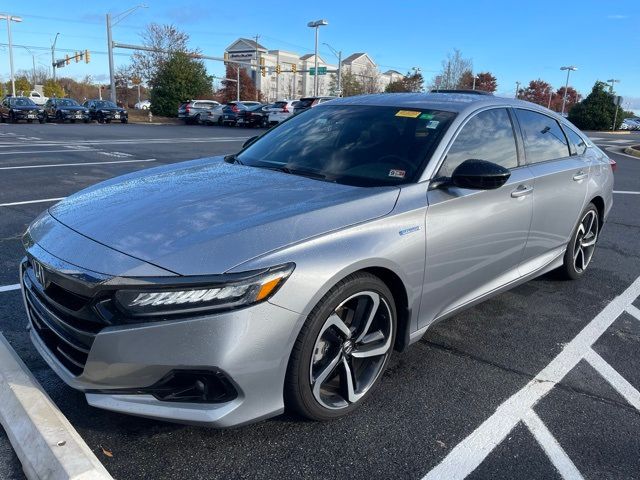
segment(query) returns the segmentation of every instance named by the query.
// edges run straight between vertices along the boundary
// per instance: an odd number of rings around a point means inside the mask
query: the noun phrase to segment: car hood
[[[34,105],[30,106],[12,106],[11,109],[15,110],[26,111],[39,110],[39,108],[37,105]]]
[[[116,250],[181,275],[200,275],[222,273],[244,262],[273,250],[331,231],[386,215],[393,209],[400,190],[396,187],[362,188],[320,181],[264,169],[225,163],[220,156],[150,169],[110,180],[75,194],[49,209],[50,214],[61,223],[81,234]]]
[[[58,110],[73,111],[86,111],[86,108],[81,106],[58,106],[56,107]]]
[[[118,112],[122,112],[126,111],[122,108],[120,107],[105,107],[103,108],[98,108],[95,110],[100,111]]]

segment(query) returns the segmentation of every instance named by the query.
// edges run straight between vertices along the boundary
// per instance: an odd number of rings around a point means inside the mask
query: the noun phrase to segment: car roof
[[[388,106],[400,108],[411,108],[439,110],[460,113],[469,113],[480,108],[491,106],[516,107],[522,107],[539,111],[560,120],[566,120],[554,112],[531,102],[509,98],[473,93],[430,93],[388,93],[364,95],[334,99],[328,102],[322,103],[322,106],[337,105],[359,105]]]

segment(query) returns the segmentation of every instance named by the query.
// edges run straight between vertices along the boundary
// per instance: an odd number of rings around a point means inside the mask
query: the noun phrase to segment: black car
[[[95,99],[93,100],[88,100],[84,102],[83,106],[89,110],[90,114],[90,121],[96,120],[100,123],[111,123],[111,121],[118,121],[122,123],[128,123],[128,113],[126,109],[119,107],[113,102],[106,100]]]
[[[248,109],[240,110],[237,114],[237,118],[236,125],[248,127],[267,127],[269,124],[268,117],[269,113],[266,109],[266,105],[255,105],[247,108]]]
[[[78,102],[70,98],[51,98],[44,104],[44,113],[46,121],[55,121],[59,122],[70,121],[70,123],[74,123],[77,121],[89,122],[89,110],[80,105]]]
[[[25,120],[27,123],[31,123],[36,120],[44,124],[44,110],[27,97],[17,97],[9,96],[4,98],[0,104],[0,121],[4,122],[5,120],[11,123],[16,123],[21,120]]]
[[[222,114],[222,123],[226,125],[237,125],[239,117],[239,113],[253,107],[260,107],[264,106],[259,102],[255,101],[248,101],[242,102],[234,101],[230,102],[223,107]]]
[[[299,99],[298,103],[294,107],[294,115],[300,113],[309,109],[310,108],[314,107],[319,104],[327,101],[332,100],[337,97],[304,97]]]

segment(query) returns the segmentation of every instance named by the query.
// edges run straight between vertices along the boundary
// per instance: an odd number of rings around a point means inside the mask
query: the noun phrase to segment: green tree
[[[182,101],[193,98],[200,98],[211,95],[212,83],[212,76],[208,75],[203,62],[193,58],[182,52],[175,52],[167,62],[163,63],[149,84],[152,88],[150,98],[152,112],[157,115],[170,116],[176,116],[178,107]]]
[[[25,94],[28,95],[31,89],[31,84],[26,76],[19,76],[14,78],[16,96],[17,95]],[[11,81],[9,80],[6,84],[5,90],[11,94],[12,90]]]
[[[398,80],[390,82],[385,89],[386,93],[416,92],[422,92],[424,80],[422,74],[418,72],[412,74],[408,73],[402,78]]]
[[[44,82],[43,88],[43,92],[46,97],[52,97],[61,98],[65,96],[65,92],[63,88],[60,84],[56,82],[51,79]]]
[[[497,89],[497,80],[495,76],[489,72],[481,72],[475,75],[475,90],[484,91],[494,93]],[[463,89],[474,89],[474,76],[471,70],[466,70],[461,76],[456,88]]]
[[[342,74],[341,82],[342,94],[343,97],[358,95],[365,93],[365,87],[358,77],[354,74],[348,69],[343,69]],[[333,90],[332,83],[330,83],[330,90]],[[329,81],[333,83],[333,78]]]
[[[607,84],[600,81],[596,81],[590,94],[581,102],[576,104],[569,112],[568,119],[580,129],[591,130],[607,130],[611,129],[617,109],[617,118],[615,128],[619,128],[625,113],[622,108],[616,105],[614,94],[609,92]]]

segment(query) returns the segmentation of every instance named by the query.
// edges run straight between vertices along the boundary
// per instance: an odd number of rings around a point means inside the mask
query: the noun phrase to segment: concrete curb
[[[625,151],[626,154],[640,158],[640,145],[635,145],[637,146],[631,146],[626,148]]]
[[[0,336],[0,421],[21,463],[27,479],[50,480],[66,479],[85,480],[113,480],[111,476],[72,426],[38,383],[1,333]]]

